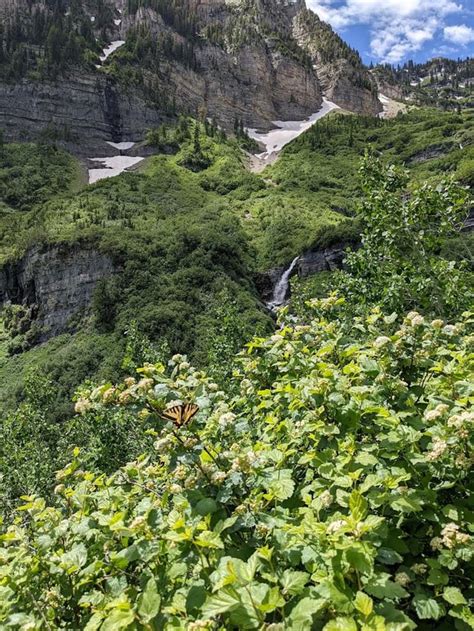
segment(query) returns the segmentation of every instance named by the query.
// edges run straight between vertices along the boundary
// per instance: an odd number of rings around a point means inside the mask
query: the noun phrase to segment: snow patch
[[[259,159],[266,160],[273,154],[280,152],[283,147],[314,125],[317,121],[325,116],[331,111],[335,109],[339,109],[337,105],[323,98],[323,104],[319,111],[314,114],[307,119],[302,121],[272,121],[277,128],[266,133],[260,133],[255,129],[247,129],[247,134],[253,139],[265,145],[266,151],[258,155]]]
[[[379,101],[381,102],[383,107],[383,111],[378,114],[379,118],[387,118],[389,110],[390,101],[389,97],[386,96],[380,93],[379,92],[378,97]]]
[[[137,143],[133,142],[121,142],[117,143],[109,141],[106,141],[109,145],[115,148],[120,151],[125,151],[130,149]]]
[[[89,185],[103,179],[117,176],[126,170],[143,160],[143,157],[117,156],[112,157],[98,158],[91,158],[91,161],[100,163],[102,168],[97,168],[89,169],[88,173],[89,175]]]
[[[102,54],[100,57],[100,59],[102,63],[114,52],[119,48],[125,44],[126,42],[122,40],[112,41],[106,48],[105,47]]]

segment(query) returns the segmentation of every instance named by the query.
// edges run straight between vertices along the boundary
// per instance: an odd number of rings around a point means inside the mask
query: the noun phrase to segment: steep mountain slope
[[[410,61],[401,66],[380,65],[372,69],[372,73],[379,87],[380,92],[388,97],[421,105],[435,106],[447,110],[457,110],[474,106],[474,60],[470,58],[454,60],[443,58],[435,58],[425,63],[417,64]]]
[[[302,119],[316,112],[321,105],[323,92],[342,107],[360,113],[375,114],[381,110],[372,78],[357,56],[323,23],[306,8],[304,0],[289,2],[285,0],[206,0],[140,0],[92,0],[84,4],[73,0],[39,2],[22,0],[11,0],[3,7],[0,34],[0,128],[5,128],[8,139],[33,138],[39,131],[94,148],[106,140],[136,140],[142,138],[146,129],[180,112],[207,115],[229,130],[237,119],[250,127],[269,129],[274,120]],[[107,60],[100,59],[101,51],[111,42],[116,42],[117,52]]]
[[[308,10],[301,10],[294,19],[293,29],[294,35],[301,47],[309,53],[326,97],[343,108],[353,112],[365,114],[375,114],[380,112],[382,108],[377,97],[378,90],[376,83],[363,64],[358,52],[352,49],[339,37],[332,30],[328,24],[320,20],[316,14]]]

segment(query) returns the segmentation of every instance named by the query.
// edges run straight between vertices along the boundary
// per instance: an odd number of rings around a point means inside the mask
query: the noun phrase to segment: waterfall
[[[298,262],[299,256],[294,259],[290,265],[283,273],[279,280],[275,286],[273,294],[272,299],[267,305],[271,310],[273,310],[283,305],[288,295],[289,287],[289,281],[294,269]]]

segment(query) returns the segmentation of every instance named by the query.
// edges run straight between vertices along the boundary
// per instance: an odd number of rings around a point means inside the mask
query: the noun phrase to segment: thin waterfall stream
[[[292,262],[289,267],[285,270],[279,280],[275,286],[273,293],[272,299],[267,305],[272,311],[281,306],[285,303],[287,297],[289,292],[289,282],[292,274],[298,262],[300,257],[298,255]]]

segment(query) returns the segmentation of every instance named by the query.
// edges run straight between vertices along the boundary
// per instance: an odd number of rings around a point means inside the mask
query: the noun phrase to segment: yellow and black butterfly
[[[178,405],[174,406],[161,412],[161,416],[166,420],[170,420],[179,428],[184,426],[191,421],[192,418],[196,415],[199,410],[198,405],[190,403],[185,403]]]

